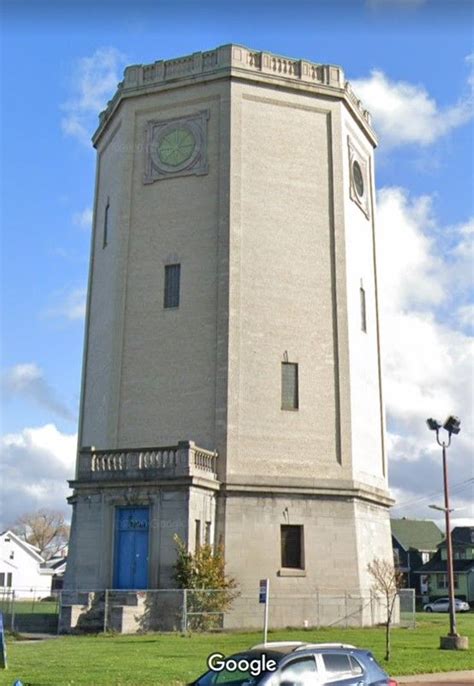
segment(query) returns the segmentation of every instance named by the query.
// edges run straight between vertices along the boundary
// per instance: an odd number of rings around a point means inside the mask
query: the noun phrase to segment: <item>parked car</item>
[[[397,682],[389,677],[376,661],[370,651],[343,644],[314,644],[299,642],[275,642],[254,646],[250,650],[226,657],[218,652],[208,657],[209,671],[187,686],[218,686],[222,684],[226,686],[325,686],[326,684],[346,686],[398,686]]]
[[[445,597],[446,598],[440,598],[432,602],[427,604],[423,606],[424,611],[429,612],[449,612],[449,598]],[[455,612],[466,612],[470,610],[470,605],[465,601],[459,599],[455,599]]]

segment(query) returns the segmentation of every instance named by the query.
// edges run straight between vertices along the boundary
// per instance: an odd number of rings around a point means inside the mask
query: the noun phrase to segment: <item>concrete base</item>
[[[457,636],[449,635],[440,637],[440,649],[449,650],[467,650],[469,647],[469,641],[468,637],[464,636]]]

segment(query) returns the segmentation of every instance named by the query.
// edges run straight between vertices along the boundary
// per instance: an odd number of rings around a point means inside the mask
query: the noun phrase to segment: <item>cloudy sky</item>
[[[391,489],[398,502],[392,515],[439,519],[427,505],[443,503],[440,452],[424,422],[429,415],[443,419],[452,412],[462,418],[462,431],[448,453],[452,499],[458,522],[474,522],[472,321],[473,317],[473,103],[474,71],[472,3],[461,0],[375,0],[291,2],[209,2],[88,1],[4,0],[2,59],[2,174],[4,182],[2,268],[2,465],[0,528],[13,521],[20,513],[46,506],[66,511],[67,479],[72,476],[75,452],[95,158],[89,139],[97,124],[97,114],[112,95],[126,64],[153,62],[233,42],[284,55],[341,66],[372,115],[380,143],[377,155],[378,221],[385,380]]]

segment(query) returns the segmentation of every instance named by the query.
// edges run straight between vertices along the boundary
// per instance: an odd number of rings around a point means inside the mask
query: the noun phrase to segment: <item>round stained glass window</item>
[[[161,162],[170,167],[177,167],[183,164],[192,157],[196,145],[196,141],[194,135],[188,128],[180,127],[176,127],[164,135],[159,142],[158,149],[158,155]]]
[[[364,195],[364,183],[362,171],[360,165],[358,161],[354,161],[352,166],[353,180],[356,192],[360,198]]]

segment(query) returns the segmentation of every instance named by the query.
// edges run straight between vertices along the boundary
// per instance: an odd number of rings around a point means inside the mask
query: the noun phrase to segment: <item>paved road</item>
[[[467,671],[463,671],[444,673],[428,674],[412,676],[407,676],[395,677],[400,685],[408,684],[412,686],[474,686],[474,670]]]

